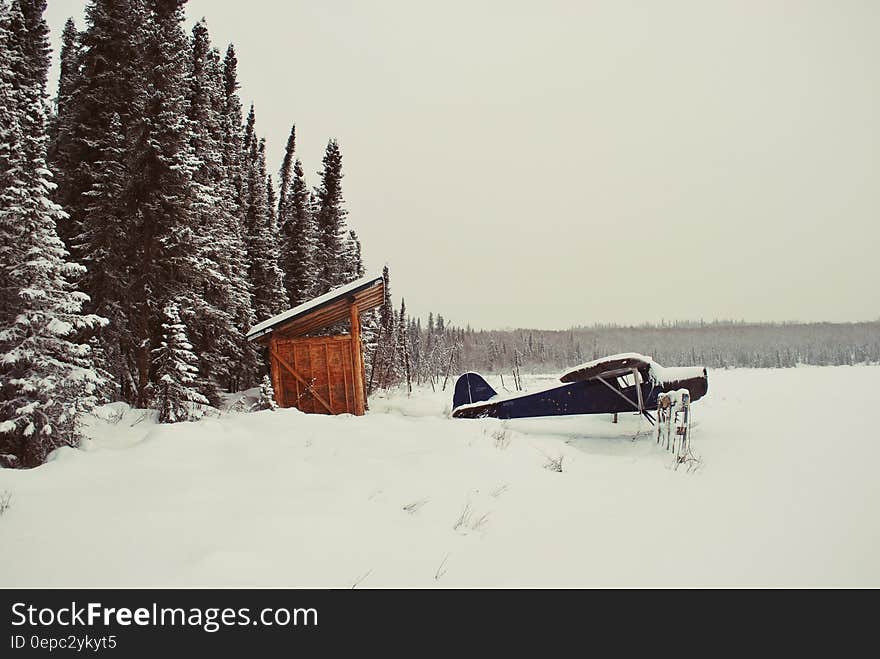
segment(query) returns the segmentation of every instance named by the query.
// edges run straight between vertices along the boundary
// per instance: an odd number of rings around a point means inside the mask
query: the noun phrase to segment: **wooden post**
[[[364,415],[365,409],[364,368],[361,341],[361,332],[359,312],[356,302],[352,301],[350,305],[351,335],[352,367],[354,375],[355,415]]]
[[[278,361],[275,357],[277,350],[277,340],[273,334],[270,338],[270,371],[275,401],[279,407],[286,407],[284,399],[284,393],[282,390],[280,367]]]
[[[361,369],[360,368],[363,397],[363,402],[365,411],[369,410],[368,395],[368,387],[366,386],[367,378],[366,380],[365,363],[363,357],[363,346],[361,346],[359,353],[360,357]]]

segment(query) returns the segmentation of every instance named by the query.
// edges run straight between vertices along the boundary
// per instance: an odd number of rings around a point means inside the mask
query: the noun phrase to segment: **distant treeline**
[[[655,361],[668,366],[704,365],[711,368],[746,367],[771,368],[793,367],[799,364],[822,365],[842,365],[880,362],[880,321],[852,323],[749,323],[728,321],[663,323],[659,325],[617,326],[605,324],[559,331],[519,329],[514,330],[480,331],[432,321],[428,323],[431,332],[422,331],[420,322],[411,322],[409,337],[417,379],[472,370],[488,373],[510,373],[517,367],[525,372],[555,372],[598,357],[623,352],[639,352],[653,357]],[[426,345],[433,347],[432,355],[437,353],[436,346],[443,346],[438,358],[424,359]]]
[[[795,366],[799,364],[838,365],[880,361],[880,322],[849,323],[773,324],[756,324],[713,322],[653,326],[623,327],[610,326],[580,327],[564,331],[529,330],[464,332],[462,336],[461,357],[463,366],[468,369],[511,370],[516,357],[522,369],[530,372],[560,369],[605,355],[632,351],[652,356],[659,363],[672,366],[704,365],[713,368],[736,367],[778,368]]]

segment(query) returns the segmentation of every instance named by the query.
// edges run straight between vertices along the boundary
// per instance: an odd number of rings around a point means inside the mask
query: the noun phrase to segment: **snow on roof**
[[[382,274],[363,277],[335,289],[261,322],[250,329],[246,336],[250,340],[264,334],[277,325],[309,312],[345,296],[378,284],[384,282]]]
[[[623,361],[628,361],[650,363],[654,362],[652,357],[637,353],[632,352],[628,353],[622,353],[608,356],[589,361],[569,369],[560,376],[560,380],[565,381],[575,375],[583,371],[601,371],[603,366],[608,365],[616,364]]]

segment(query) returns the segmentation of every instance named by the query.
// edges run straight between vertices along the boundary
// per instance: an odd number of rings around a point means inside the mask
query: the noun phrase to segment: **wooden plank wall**
[[[347,335],[287,339],[279,338],[273,341],[273,347],[279,359],[272,359],[273,379],[276,384],[276,399],[281,407],[296,407],[307,413],[339,414],[344,413],[363,414],[362,395],[358,396],[357,389],[361,366],[357,357],[351,336]],[[301,377],[297,378],[284,364],[296,371]]]

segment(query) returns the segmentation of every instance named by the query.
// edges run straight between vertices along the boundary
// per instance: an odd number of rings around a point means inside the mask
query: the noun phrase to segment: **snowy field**
[[[157,426],[142,412],[118,404],[102,408],[104,418],[92,421],[86,447],[58,451],[50,463],[31,471],[0,470],[0,493],[11,493],[8,509],[0,517],[0,586],[316,586],[320,587],[587,586],[880,586],[880,455],[878,366],[709,371],[709,395],[694,405],[693,446],[703,461],[695,471],[673,470],[671,456],[655,444],[647,424],[628,414],[615,426],[607,416],[504,421],[448,419],[452,391],[371,399],[372,411],[364,418],[305,415],[295,410],[224,415],[197,423]],[[563,472],[545,468],[549,458],[561,458]],[[550,384],[549,378],[530,378],[530,388]]]

